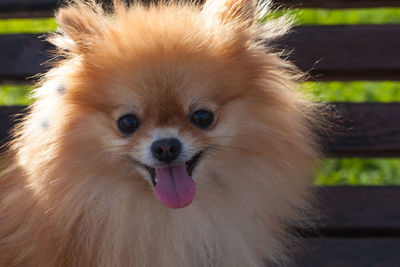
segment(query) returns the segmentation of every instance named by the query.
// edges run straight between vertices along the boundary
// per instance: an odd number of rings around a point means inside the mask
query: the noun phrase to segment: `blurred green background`
[[[370,159],[345,158],[341,159],[324,159],[316,169],[315,184],[334,185],[377,185],[400,184],[400,159]],[[351,81],[353,82],[306,82],[301,85],[301,89],[314,95],[315,99],[319,101],[378,102],[400,102],[400,82],[385,81],[379,82]],[[296,23],[300,25],[365,24],[400,23],[400,8],[378,8],[371,9],[324,10],[320,9],[298,9],[275,12],[272,17],[278,16],[284,12],[288,12],[296,17]],[[0,34],[27,33],[42,33],[55,30],[57,26],[54,19],[12,19],[0,20]],[[23,105],[31,102],[28,96],[31,87],[18,85],[0,85],[0,105]]]

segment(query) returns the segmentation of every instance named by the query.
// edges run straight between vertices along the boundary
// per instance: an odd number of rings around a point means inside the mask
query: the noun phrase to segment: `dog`
[[[318,156],[318,145],[312,129],[316,109],[297,89],[297,82],[301,74],[294,65],[278,56],[269,45],[289,30],[291,25],[282,19],[258,23],[259,14],[264,15],[269,8],[252,0],[208,0],[204,5],[171,1],[154,4],[125,4],[121,1],[115,0],[112,9],[106,9],[93,1],[75,0],[59,9],[56,14],[59,30],[47,38],[57,49],[53,68],[44,75],[34,91],[35,102],[14,129],[7,156],[11,166],[2,173],[0,181],[0,266],[261,266],[288,264],[296,241],[292,229],[309,226],[314,204],[311,181],[313,163]]]

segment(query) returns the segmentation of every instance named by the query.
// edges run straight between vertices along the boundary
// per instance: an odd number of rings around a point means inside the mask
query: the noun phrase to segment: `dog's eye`
[[[214,115],[211,111],[203,109],[202,109],[195,111],[192,115],[191,119],[191,123],[192,123],[196,126],[203,129],[208,128],[212,123],[214,119]]]
[[[118,124],[119,131],[126,135],[130,135],[131,134],[138,128],[140,124],[139,121],[135,115],[131,114],[127,114],[118,119],[117,125]]]

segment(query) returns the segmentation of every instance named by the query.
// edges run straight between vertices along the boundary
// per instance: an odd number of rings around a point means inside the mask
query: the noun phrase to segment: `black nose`
[[[182,148],[181,142],[177,139],[173,138],[168,138],[170,139],[162,139],[154,142],[151,146],[151,150],[154,157],[161,161],[169,163],[175,159],[180,155]]]

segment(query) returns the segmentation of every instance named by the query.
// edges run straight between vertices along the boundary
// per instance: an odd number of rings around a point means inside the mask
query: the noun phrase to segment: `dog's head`
[[[301,147],[300,140],[307,131],[303,124],[300,105],[291,89],[292,79],[288,70],[291,65],[266,52],[259,40],[265,36],[270,37],[279,31],[271,28],[262,33],[256,21],[256,4],[251,0],[209,0],[203,8],[195,5],[173,3],[147,7],[137,5],[128,8],[116,0],[113,13],[107,14],[97,5],[77,2],[59,11],[56,17],[62,32],[52,35],[51,40],[66,57],[59,66],[48,74],[48,80],[37,92],[39,99],[32,115],[39,121],[46,121],[41,130],[40,137],[53,151],[46,153],[55,157],[51,161],[74,173],[86,173],[85,179],[105,179],[114,184],[124,182],[143,191],[152,192],[165,205],[172,208],[186,207],[194,200],[196,187],[214,187],[221,192],[237,181],[231,177],[252,175],[255,158],[266,159],[278,170],[289,163],[288,148],[296,155],[296,148],[289,148],[288,144]],[[241,177],[243,183],[248,183],[247,177]]]

